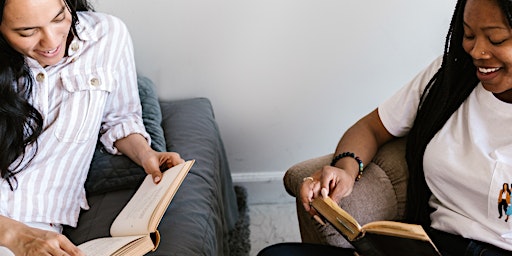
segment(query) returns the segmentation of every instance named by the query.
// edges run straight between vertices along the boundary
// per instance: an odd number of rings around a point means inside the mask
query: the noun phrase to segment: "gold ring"
[[[303,177],[303,182],[306,182],[304,181],[309,180],[314,181],[313,177],[309,176],[304,178]]]

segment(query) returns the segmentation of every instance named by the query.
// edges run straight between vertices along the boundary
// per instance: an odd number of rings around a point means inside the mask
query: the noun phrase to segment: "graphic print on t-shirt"
[[[512,170],[512,166],[510,164],[499,161],[497,161],[495,167],[492,177],[491,187],[490,188],[488,198],[488,215],[489,221],[497,221],[505,226],[511,226],[512,220],[512,174],[510,170]]]
[[[499,190],[497,200],[497,204],[499,216],[497,217],[501,219],[505,214],[504,221],[508,222],[510,214],[511,216],[512,214],[512,207],[510,204],[510,194],[511,192],[509,183],[504,182],[506,183],[503,183],[502,189]]]

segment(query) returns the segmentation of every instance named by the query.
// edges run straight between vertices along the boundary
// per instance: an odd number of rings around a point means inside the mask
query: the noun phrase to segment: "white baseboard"
[[[248,204],[272,204],[291,203],[295,202],[295,198],[288,194],[285,190],[283,183],[284,172],[260,172],[256,173],[232,173],[233,184],[242,186],[247,189],[248,199]]]
[[[282,181],[285,173],[283,172],[259,172],[255,173],[253,172],[251,173],[232,173],[232,176],[233,182],[237,183],[244,182],[267,182],[278,181]]]

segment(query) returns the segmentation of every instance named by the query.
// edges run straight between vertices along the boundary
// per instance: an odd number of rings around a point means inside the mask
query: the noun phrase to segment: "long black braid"
[[[407,222],[429,225],[430,221],[429,215],[431,210],[427,204],[432,192],[427,187],[423,170],[423,157],[427,145],[434,136],[443,126],[451,116],[469,96],[479,82],[476,76],[476,68],[473,64],[470,55],[465,52],[462,46],[462,42],[464,34],[463,27],[463,17],[466,0],[459,0],[456,5],[446,40],[443,59],[441,67],[436,74],[430,81],[423,93],[415,122],[409,133],[407,143],[406,158],[409,170],[409,180],[407,192],[406,218]],[[512,4],[510,0],[497,0],[508,21],[512,25]]]

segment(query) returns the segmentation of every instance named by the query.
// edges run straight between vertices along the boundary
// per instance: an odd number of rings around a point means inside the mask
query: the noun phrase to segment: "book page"
[[[124,246],[144,237],[145,236],[129,236],[125,237],[108,237],[95,239],[84,243],[77,247],[88,256],[97,256],[104,255],[109,256],[113,254],[117,251]]]
[[[161,180],[158,185],[153,182],[151,175],[147,175],[145,179],[139,188],[127,204],[113,222],[110,232],[112,236],[118,236],[141,235],[156,231],[156,228],[176,191],[177,191],[183,180],[193,164],[195,160],[191,160],[173,167],[164,172]]]
[[[317,198],[312,201],[312,207],[329,222],[346,238],[350,241],[356,239],[360,235],[361,227],[357,221],[347,212],[341,208],[340,208],[338,204],[328,197],[324,197],[320,198]]]
[[[428,241],[430,241],[430,239],[424,230],[420,225],[404,223],[391,221],[377,221],[366,224],[362,228],[367,232],[369,232],[386,235],[392,235],[406,238],[410,238]]]

